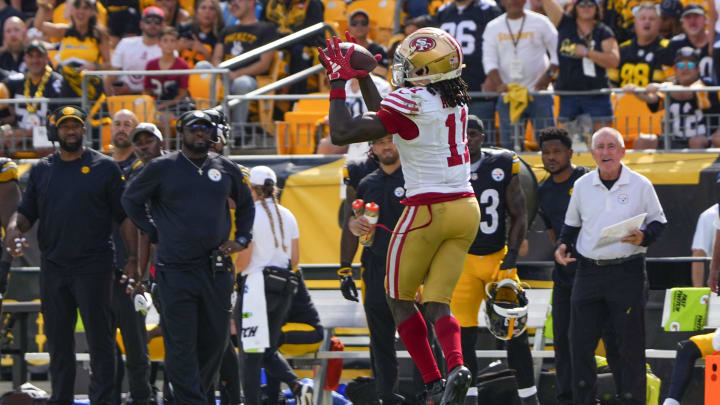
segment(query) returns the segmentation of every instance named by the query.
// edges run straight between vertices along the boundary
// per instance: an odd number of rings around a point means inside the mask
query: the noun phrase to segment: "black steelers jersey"
[[[676,138],[690,138],[698,135],[709,136],[719,127],[720,107],[720,96],[717,92],[697,91],[694,97],[682,100],[669,97],[669,101],[662,98],[656,104],[648,104],[649,109],[654,113],[664,107],[668,109],[670,121],[669,126],[672,136]],[[710,81],[703,79],[696,82],[689,86],[696,90],[711,85]]]
[[[648,83],[665,81],[665,74],[662,65],[667,58],[665,56],[668,49],[669,40],[659,37],[650,44],[645,46],[639,46],[636,39],[629,40],[624,42],[620,45],[620,64],[618,68],[614,69],[608,69],[608,76],[610,80],[615,86],[622,87],[628,84],[634,84],[639,87],[645,87]]]
[[[677,51],[684,47],[690,47],[696,50],[699,54],[699,63],[700,77],[707,81],[712,82],[714,71],[712,55],[709,54],[707,45],[699,47],[695,47],[685,34],[681,33],[672,38],[669,44],[665,59],[663,63],[663,67],[665,70],[665,75],[666,79],[674,78],[675,74],[674,69],[674,61]]]
[[[35,127],[44,125],[49,112],[58,107],[58,103],[34,103],[29,106],[25,103],[15,104],[15,114],[16,122],[18,127],[26,130],[31,130]],[[0,91],[0,98],[18,98],[35,97],[40,83],[30,83],[28,95],[25,95],[25,74],[13,74],[8,77]],[[61,97],[61,91],[63,80],[61,75],[53,71],[48,79],[42,92],[42,96],[51,99],[55,99]],[[0,111],[0,116],[8,116],[8,110]]]
[[[486,78],[482,62],[482,38],[484,30],[487,24],[502,13],[498,7],[483,1],[476,0],[460,11],[454,2],[447,3],[439,9],[434,21],[435,25],[452,35],[462,47],[466,68],[462,70],[462,77],[467,84],[470,91],[482,91],[482,85]]]
[[[487,255],[503,249],[506,243],[506,213],[505,192],[513,176],[519,173],[520,163],[518,156],[513,152],[505,149],[493,148],[483,148],[479,167],[472,165],[470,181],[481,209],[481,223],[476,237],[469,250],[469,254],[480,255]]]
[[[0,183],[5,183],[11,181],[17,181],[19,177],[18,172],[18,167],[16,163],[12,160],[4,157],[0,157]]]

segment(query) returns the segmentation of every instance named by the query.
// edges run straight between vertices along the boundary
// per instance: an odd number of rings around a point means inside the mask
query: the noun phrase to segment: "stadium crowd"
[[[362,241],[364,300],[370,334],[376,399],[380,403],[477,404],[492,380],[477,381],[478,312],[484,300],[487,326],[505,349],[517,382],[511,391],[526,405],[539,404],[526,330],[528,300],[516,272],[528,225],[513,134],[516,122],[531,123],[536,136],[519,147],[540,150],[549,177],[541,186],[542,217],[557,248],[553,298],[568,305],[553,307],[559,403],[595,404],[597,391],[594,350],[602,335],[622,404],[646,404],[646,378],[643,330],[647,288],[644,257],[648,246],[660,237],[667,221],[649,180],[621,163],[625,150],[624,136],[614,129],[611,95],[597,91],[614,85],[654,110],[669,110],[672,148],[720,147],[720,99],[717,92],[698,91],[720,79],[720,46],[714,47],[717,12],[714,3],[577,1],[561,4],[556,0],[448,1],[407,0],[401,30],[393,42],[377,43],[370,34],[373,16],[360,8],[347,15],[347,39],[370,50],[379,67],[362,75],[339,53],[320,51],[324,37],[318,36],[231,67],[230,94],[244,94],[256,89],[275,63],[294,74],[323,60],[329,74],[292,84],[290,94],[330,89],[329,136],[319,146],[318,153],[344,153],[361,159],[348,164],[339,275],[343,297],[358,302],[351,260]],[[277,403],[281,381],[297,404],[312,404],[313,388],[296,376],[282,355],[316,351],[324,333],[299,270],[299,230],[295,216],[278,202],[278,176],[268,167],[241,168],[223,155],[223,146],[245,135],[244,125],[258,115],[247,102],[232,106],[229,118],[215,109],[201,109],[187,74],[90,76],[88,92],[82,90],[83,71],[154,71],[210,68],[324,19],[325,5],[319,0],[217,0],[140,2],[79,0],[69,3],[41,0],[32,4],[14,1],[1,8],[0,98],[49,98],[50,102],[22,101],[1,106],[3,154],[13,155],[22,139],[53,141],[33,151],[47,156],[32,168],[20,203],[13,161],[0,159],[3,189],[4,267],[27,246],[24,235],[38,221],[42,256],[41,292],[48,330],[53,403],[72,403],[74,375],[73,327],[79,311],[85,322],[93,371],[89,398],[94,403],[120,403],[122,363],[112,336],[119,327],[125,340],[131,403],[152,403],[144,312],[153,300],[160,314],[159,333],[165,337],[166,386],[162,389],[166,403],[208,403],[218,387],[228,403],[240,403],[241,385],[246,405],[261,404],[260,368],[268,374],[269,404]],[[155,123],[141,122],[133,111],[83,111],[75,101],[82,96],[99,106],[106,98],[151,96],[158,112]],[[599,169],[592,171],[572,165],[572,138],[560,125],[589,115],[593,128],[589,146]],[[688,366],[716,343],[712,337],[681,342],[678,376],[666,405],[677,405],[687,384]],[[419,370],[417,400],[398,390],[396,331]],[[84,135],[108,114],[112,157],[93,150]],[[599,248],[600,229],[644,214],[640,228]],[[410,53],[435,49],[445,67],[403,73]],[[383,206],[378,223],[396,232],[372,235],[376,227],[352,205],[356,198]],[[409,141],[456,128],[463,129],[422,150]],[[635,147],[656,148],[666,140],[654,133],[636,138]],[[423,166],[438,148],[451,151],[443,168]],[[547,89],[586,92],[582,94],[530,94]],[[676,84],[693,89],[666,95],[662,89]],[[178,139],[179,151],[164,150],[169,138]],[[697,243],[708,255],[714,242]],[[467,91],[501,94],[470,97]],[[418,87],[404,88],[414,81],[429,80]]]
[[[484,120],[489,144],[537,150],[537,132],[546,127],[577,120],[592,122],[591,132],[605,125],[613,125],[615,113],[611,96],[598,90],[616,87],[634,94],[649,107],[637,110],[637,114],[667,110],[669,138],[672,148],[701,148],[720,145],[720,105],[715,92],[697,91],[717,83],[720,49],[713,44],[719,21],[714,3],[688,0],[643,1],[572,1],[403,0],[400,27],[378,27],[377,9],[348,8],[349,14],[337,17],[335,0],[268,0],[140,1],[26,1],[0,2],[0,98],[50,98],[51,102],[11,103],[1,105],[3,155],[12,156],[19,152],[49,153],[48,146],[32,138],[42,132],[49,112],[59,105],[58,97],[80,106],[83,72],[98,70],[162,70],[207,69],[323,20],[338,29],[347,29],[366,48],[382,57],[374,74],[389,81],[394,52],[400,40],[421,27],[437,26],[456,36],[462,46],[467,67],[462,74],[471,92],[500,92],[500,96],[473,96],[470,112]],[[92,106],[93,127],[102,127],[119,108],[112,107],[108,98],[146,94],[158,113],[153,119],[173,140],[173,123],[181,113],[208,103],[210,79],[188,74],[152,75],[88,76],[87,100]],[[229,95],[245,94],[279,78],[302,70],[318,62],[315,45],[323,45],[322,33],[279,50],[268,51],[253,60],[231,66]],[[254,103],[242,102],[232,106],[232,148],[247,131],[243,125],[259,121],[270,122],[292,107],[277,102],[266,115]],[[328,89],[320,75],[296,82],[287,89],[293,95]],[[637,148],[663,147],[662,128],[638,135]],[[581,91],[577,94],[548,95],[528,94],[540,90]],[[663,89],[675,84],[694,88],[690,92],[663,93]],[[522,142],[528,121],[536,134]],[[513,145],[516,132],[521,134],[520,145]]]

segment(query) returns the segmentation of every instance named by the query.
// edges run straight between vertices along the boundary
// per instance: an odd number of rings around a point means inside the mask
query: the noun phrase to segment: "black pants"
[[[265,368],[266,373],[274,378],[292,386],[298,379],[287,362],[277,351],[280,334],[287,315],[292,298],[292,293],[274,293],[266,290],[266,301],[270,346],[262,353],[244,353],[243,360],[243,391],[246,405],[261,405],[261,368]],[[239,309],[236,313],[236,323],[238,331],[242,331],[242,294],[239,295],[237,303]],[[242,285],[237,291],[243,291]],[[278,401],[275,397],[270,401]]]
[[[571,314],[570,333],[573,380],[573,395],[577,405],[597,404],[596,363],[594,355],[595,349],[604,329],[609,328],[615,332],[615,336],[611,338],[622,355],[617,364],[609,363],[613,371],[621,403],[627,405],[633,404],[642,405],[646,403],[645,328],[644,318],[648,289],[644,258],[642,257],[620,264],[608,266],[596,266],[580,258],[571,297]]]
[[[230,298],[233,287],[233,274],[229,272],[217,272],[211,275],[208,266],[201,266],[196,269],[181,271],[161,267],[157,272],[157,287],[162,309],[162,324],[165,347],[165,371],[170,383],[174,400],[179,404],[207,404],[207,393],[213,386],[229,337],[229,324],[231,312]]]
[[[72,275],[72,269],[50,269],[43,265],[40,275],[40,296],[50,356],[50,369],[52,393],[49,404],[73,405],[76,363],[74,335],[78,308],[82,317],[88,344],[92,372],[90,377],[89,398],[93,404],[112,404],[112,399],[115,365],[115,343],[112,325],[111,302],[113,275],[112,269],[97,274],[85,275]]]
[[[364,270],[362,276],[364,287],[363,304],[369,329],[371,345],[370,350],[372,367],[376,383],[376,388],[380,398],[391,398],[398,389],[398,362],[395,349],[395,340],[396,326],[387,302],[386,293],[384,285],[385,271],[385,258],[369,252],[364,252],[362,262]]]
[[[668,392],[668,397],[676,400],[680,403],[691,380],[692,374],[696,360],[702,357],[702,353],[696,344],[690,340],[686,340],[678,343],[677,353]]]
[[[126,354],[126,360],[124,366],[121,357],[116,365],[116,375],[114,393],[114,404],[121,404],[122,382],[124,372],[123,367],[127,367],[128,382],[132,403],[143,405],[149,402],[151,395],[151,389],[149,380],[150,368],[150,360],[148,348],[147,331],[145,325],[145,316],[135,310],[132,296],[126,293],[126,284],[120,282],[117,276],[113,284],[112,307],[114,318],[114,325],[120,329],[122,336]]]
[[[562,405],[574,405],[572,391],[572,372],[571,355],[569,334],[571,318],[571,305],[572,283],[560,282],[556,280],[553,288],[552,297],[553,339],[554,343],[558,402]],[[620,364],[620,355],[617,345],[614,331],[608,326],[604,330],[602,335],[609,364],[612,370],[618,369],[615,376],[616,386],[619,393],[619,383],[622,370],[619,370]]]
[[[235,405],[239,404],[241,400],[240,377],[240,371],[238,357],[233,343],[229,338],[227,346],[223,354],[220,370],[220,377],[221,403],[226,403]]]

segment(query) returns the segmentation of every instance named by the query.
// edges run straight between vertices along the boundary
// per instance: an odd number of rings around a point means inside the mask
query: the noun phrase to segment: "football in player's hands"
[[[368,72],[372,72],[378,65],[377,61],[374,55],[361,45],[348,42],[341,42],[339,45],[343,56],[345,55],[350,47],[354,46],[354,51],[350,57],[350,64],[352,68]],[[323,66],[327,68],[324,63],[323,58],[318,58]],[[327,47],[321,50],[327,55],[328,55]]]

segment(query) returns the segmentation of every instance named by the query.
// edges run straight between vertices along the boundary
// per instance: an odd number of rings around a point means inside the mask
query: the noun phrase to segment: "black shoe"
[[[539,401],[536,394],[534,394],[530,396],[525,398],[520,398],[521,402],[521,405],[539,405]]]
[[[423,405],[440,405],[444,390],[445,386],[445,379],[439,379],[425,385],[425,391],[418,396],[418,402]]]
[[[468,368],[461,365],[454,368],[448,375],[447,380],[440,404],[441,405],[464,405],[466,395],[471,383],[471,373]]]

